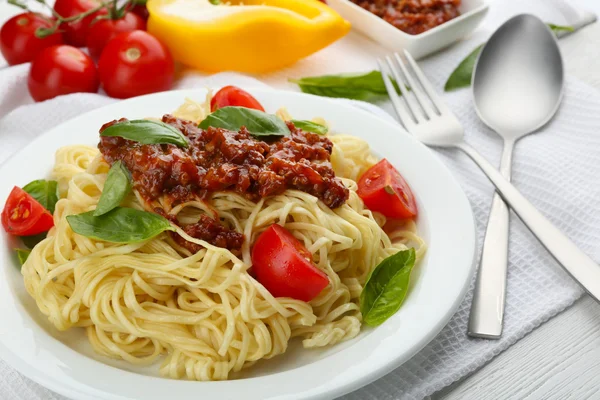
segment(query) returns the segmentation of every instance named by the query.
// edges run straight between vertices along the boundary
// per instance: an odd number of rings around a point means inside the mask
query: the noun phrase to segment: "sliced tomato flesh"
[[[20,188],[15,186],[11,192],[7,200],[1,215],[2,224],[6,232],[13,235],[24,236],[36,235],[48,231],[54,224],[52,215],[36,200],[26,192]]]
[[[308,302],[315,298],[329,283],[327,275],[316,267],[312,261],[312,256],[300,241],[293,236],[289,231],[275,223],[265,230],[257,239],[252,250],[252,269],[258,281],[275,297],[288,297]]]
[[[403,219],[407,219],[416,217],[418,212],[415,198],[408,184],[396,169],[391,165],[387,159],[383,159],[364,173],[359,180],[357,193],[364,203],[366,207],[373,211],[379,212],[389,218]]]

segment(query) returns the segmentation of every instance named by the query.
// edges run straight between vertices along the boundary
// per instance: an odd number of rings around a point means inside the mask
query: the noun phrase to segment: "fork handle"
[[[483,244],[482,253],[469,316],[468,331],[468,336],[491,339],[499,339],[502,333],[505,299],[508,256],[509,210],[507,206],[499,195],[495,193],[489,215],[488,223]],[[512,156],[514,145],[514,140],[505,140],[500,167],[500,171],[504,178],[510,181]]]
[[[498,192],[509,206],[565,270],[598,302],[600,298],[600,266],[582,251],[541,213],[507,180],[483,157],[469,145],[463,142],[454,146],[467,154],[479,167],[494,185]]]

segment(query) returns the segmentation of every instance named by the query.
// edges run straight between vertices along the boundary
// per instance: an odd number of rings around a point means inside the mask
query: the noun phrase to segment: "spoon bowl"
[[[496,31],[482,50],[475,67],[472,81],[475,109],[482,121],[501,136],[517,138],[535,131],[547,123],[555,113],[561,102],[564,77],[564,69],[561,55],[555,35],[548,26],[535,16],[524,14],[509,20]]]

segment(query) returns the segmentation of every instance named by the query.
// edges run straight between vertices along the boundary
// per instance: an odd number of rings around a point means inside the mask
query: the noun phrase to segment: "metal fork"
[[[399,118],[408,132],[426,145],[434,147],[452,147],[460,149],[472,159],[494,185],[498,193],[515,213],[558,262],[596,301],[600,301],[600,267],[542,214],[508,181],[494,167],[463,139],[464,130],[460,122],[441,99],[409,53],[404,51],[406,63],[398,53],[385,57],[385,65],[382,59],[377,59],[387,91]],[[388,69],[396,81],[402,97],[397,94],[396,89],[387,74]],[[481,290],[473,295],[486,297],[485,287],[476,286]],[[498,319],[498,315],[483,315],[476,318]],[[497,313],[503,313],[503,304],[498,304]],[[477,314],[477,310],[471,308],[471,317]]]

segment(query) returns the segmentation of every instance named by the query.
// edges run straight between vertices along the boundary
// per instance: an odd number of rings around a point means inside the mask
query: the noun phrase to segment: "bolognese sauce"
[[[330,163],[333,144],[328,138],[298,129],[289,121],[288,126],[292,134],[285,137],[272,139],[268,142],[255,139],[244,127],[237,132],[211,127],[205,130],[197,127],[193,122],[166,115],[161,120],[177,129],[188,139],[189,147],[183,148],[169,144],[146,145],[119,137],[102,136],[98,147],[108,164],[121,160],[132,174],[133,186],[148,204],[159,198],[173,207],[187,201],[207,198],[210,193],[219,191],[233,191],[253,201],[283,193],[286,189],[295,189],[314,195],[331,208],[338,208],[348,199],[349,191],[335,175]],[[198,222],[183,228],[190,235],[218,246],[230,249],[240,249],[243,241],[243,235],[228,228],[207,216],[203,216]],[[176,240],[193,252],[200,247],[186,241]],[[125,121],[121,119],[103,125],[100,132],[115,123]],[[153,210],[168,218],[168,214],[160,209]]]
[[[460,15],[459,8],[462,0],[350,0],[354,3],[383,19],[395,27],[409,34],[416,35],[424,32],[442,24]]]

